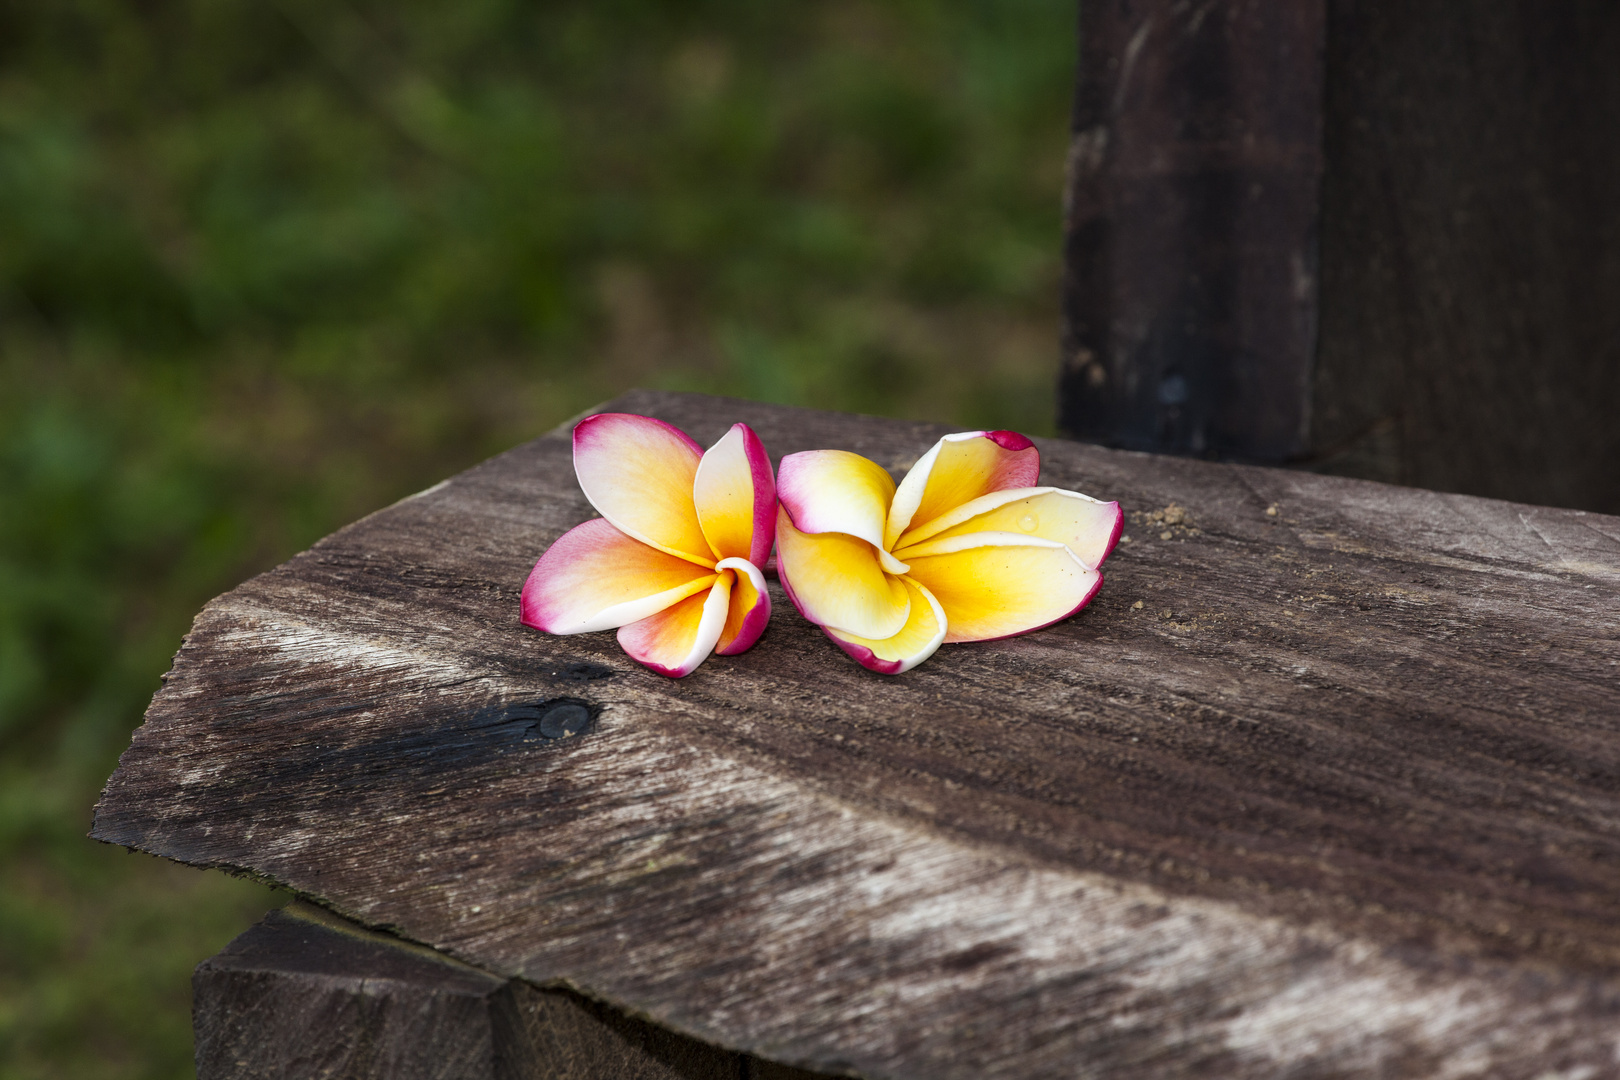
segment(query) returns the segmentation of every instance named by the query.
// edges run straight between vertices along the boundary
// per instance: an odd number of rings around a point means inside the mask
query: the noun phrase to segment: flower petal
[[[1086,565],[1096,569],[1116,545],[1122,525],[1122,514],[1117,502],[1104,503],[1079,493],[1053,487],[1010,489],[985,495],[906,532],[896,544],[896,558],[904,561],[920,543],[975,533],[1002,532],[1028,535],[1064,543]]]
[[[1065,545],[1054,541],[997,533],[962,536],[939,542],[941,548],[955,548],[935,555],[913,556],[910,576],[933,593],[945,612],[948,623],[946,642],[989,640],[1023,633],[1060,621],[1086,605],[1102,582],[1100,573],[1083,565]]]
[[[831,626],[862,637],[881,640],[897,634],[906,623],[912,605],[909,592],[898,577],[884,572],[875,547],[864,540],[838,532],[811,534],[800,532],[784,507],[779,511],[777,526],[777,573],[792,602],[806,618],[820,626]]]
[[[736,580],[731,589],[728,615],[715,649],[719,655],[734,655],[744,652],[758,640],[769,620],[771,609],[771,603],[763,574],[753,563],[740,559],[730,558],[721,561],[716,569],[735,572]]]
[[[593,506],[622,532],[662,551],[711,568],[715,561],[705,540],[693,502],[694,480],[702,454],[697,444],[673,426],[650,417],[611,413],[593,415],[580,422],[573,431],[574,463],[580,486]]]
[[[871,640],[830,628],[822,628],[825,634],[865,667],[886,674],[897,674],[915,667],[934,653],[946,637],[947,619],[939,602],[926,588],[908,578],[901,578],[912,595],[910,614],[905,625],[896,635],[884,640]]]
[[[697,517],[708,546],[717,559],[745,559],[759,567],[769,555],[774,539],[776,490],[768,455],[756,434],[745,424],[737,423],[712,447],[704,453],[696,471],[693,494]]]
[[[614,628],[647,617],[709,587],[715,577],[713,571],[655,549],[623,534],[605,519],[592,519],[563,534],[539,559],[525,583],[521,596],[522,621],[527,625],[553,634],[574,634]]]
[[[892,479],[879,465],[857,454],[839,450],[817,450],[786,455],[781,462],[777,485],[779,497],[798,530],[808,534],[835,532],[858,537],[879,548],[883,547],[885,523],[896,488]]]
[[[1027,437],[1011,431],[980,431],[945,435],[911,468],[893,497],[883,544],[889,550],[914,521],[924,524],[961,505],[997,490],[1032,487],[1039,475],[1039,452]]]
[[[619,643],[632,658],[660,673],[673,678],[683,677],[698,667],[713,651],[727,619],[732,573],[721,573],[707,592],[695,594],[656,614],[621,627],[617,635]]]

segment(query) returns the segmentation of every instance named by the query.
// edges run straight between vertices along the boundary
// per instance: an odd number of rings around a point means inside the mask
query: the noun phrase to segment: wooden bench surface
[[[773,581],[774,621],[755,649],[672,682],[625,658],[611,633],[549,638],[519,625],[518,591],[540,551],[592,512],[574,480],[566,431],[530,442],[349,527],[205,607],[98,805],[93,836],[189,863],[248,873],[493,972],[576,989],[706,1041],[819,1070],[896,1078],[1256,1076],[1598,1076],[1614,1070],[1620,1033],[1620,518],[1042,440],[1043,482],[1122,501],[1129,536],[1105,566],[1102,592],[1077,618],[1018,639],[944,648],[915,671],[893,678],[860,669],[795,612]],[[852,448],[901,474],[946,428],[687,395],[635,392],[603,408],[665,417],[707,445],[739,418],[755,426],[773,456],[820,447]],[[542,715],[559,701],[583,702],[594,717],[582,735],[548,739]]]

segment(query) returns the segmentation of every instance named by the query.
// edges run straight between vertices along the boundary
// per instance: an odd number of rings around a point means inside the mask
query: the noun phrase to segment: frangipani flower
[[[547,633],[572,634],[618,628],[618,641],[633,659],[671,678],[689,674],[712,652],[734,656],[755,644],[769,619],[770,602],[761,570],[773,546],[776,493],[768,456],[756,434],[740,422],[706,452],[684,433],[661,420],[629,414],[597,414],[578,423],[573,434],[575,472],[586,498],[602,515],[563,534],[539,559],[521,591],[522,622]]]
[[[1029,439],[1011,431],[991,431],[946,435],[916,463],[898,487],[878,464],[848,451],[824,450],[792,454],[782,460],[778,484],[777,555],[779,578],[796,607],[857,661],[873,670],[894,675],[921,663],[944,642],[982,641],[1021,634],[1064,619],[1086,605],[1102,583],[1098,568],[1118,540],[1123,519],[1118,504],[1051,487],[1036,487],[1040,455]]]

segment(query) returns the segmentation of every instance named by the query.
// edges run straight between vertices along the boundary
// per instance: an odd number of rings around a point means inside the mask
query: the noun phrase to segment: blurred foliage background
[[[838,0],[794,7],[733,0],[463,0],[455,4],[406,0],[0,0],[0,1078],[189,1076],[189,970],[278,900],[266,889],[87,841],[91,804],[201,603],[339,526],[637,385],[694,389],[789,403],[1050,433],[1058,324],[1060,190],[1073,62],[1073,0]]]

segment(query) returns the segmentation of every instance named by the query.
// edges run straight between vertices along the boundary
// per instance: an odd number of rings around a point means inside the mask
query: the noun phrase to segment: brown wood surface
[[[205,608],[98,806],[94,836],[194,864],[249,872],[502,975],[569,985],[699,1039],[824,1071],[894,1078],[1600,1076],[1616,1069],[1620,991],[1620,519],[1283,471],[1043,442],[1043,481],[1122,501],[1130,523],[1094,604],[1067,623],[1002,643],[950,646],[904,677],[877,676],[851,663],[774,592],[777,614],[759,646],[671,682],[624,658],[610,633],[550,638],[519,626],[517,592],[536,555],[590,511],[574,480],[564,433],[516,449],[350,527]],[[848,447],[901,471],[944,429],[684,395],[634,393],[611,407],[665,417],[708,444],[739,418],[754,425],[774,456],[814,447]],[[586,702],[592,725],[571,738],[543,738],[540,702]]]
[[[772,1073],[773,1066],[681,1036],[561,988],[543,989],[494,976],[424,948],[366,929],[305,902],[274,911],[200,966],[193,977],[197,1080],[588,1080],[816,1080],[814,1073]]]
[[[1533,4],[1460,4],[1447,0],[1330,0],[1325,85],[1325,173],[1322,190],[1321,336],[1314,392],[1311,453],[1325,466],[1351,474],[1440,489],[1620,513],[1620,222],[1620,5],[1610,0],[1546,0]]]
[[[1480,495],[1620,514],[1620,197],[1620,4],[1607,0],[1478,5],[1445,0],[1200,0],[1087,0],[1080,5],[1079,61],[1065,226],[1064,347],[1060,425],[1076,437],[1137,449],[1293,463],[1316,470]]]
[[[310,1076],[333,1080],[516,1080],[511,1069],[497,1069],[497,1042],[503,1059],[513,1059],[515,1047],[495,1029],[519,1026],[498,1021],[519,1012],[505,981],[424,950],[414,952],[298,916],[310,906],[296,903],[291,911],[276,910],[197,968],[193,976],[193,1016],[198,1080],[293,1080]]]
[[[1135,449],[1280,461],[1305,453],[1316,336],[1317,233],[1322,163],[1323,0],[1208,0],[1086,0],[1079,5],[1079,65],[1066,211],[1065,332],[1060,424],[1077,437]]]

